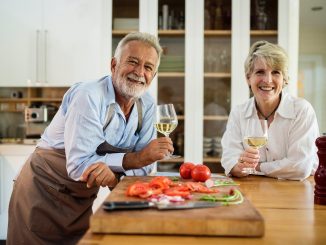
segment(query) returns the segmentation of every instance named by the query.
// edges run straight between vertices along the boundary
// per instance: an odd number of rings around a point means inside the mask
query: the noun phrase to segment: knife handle
[[[112,210],[120,210],[137,209],[143,209],[152,207],[151,203],[146,201],[105,201],[103,204],[104,211],[105,210],[109,211]]]

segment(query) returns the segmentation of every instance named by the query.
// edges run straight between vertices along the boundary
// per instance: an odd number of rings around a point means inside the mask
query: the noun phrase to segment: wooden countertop
[[[240,189],[244,195],[248,198],[259,211],[265,219],[265,235],[261,238],[249,238],[190,236],[152,235],[132,235],[92,234],[89,230],[79,243],[80,245],[125,244],[165,244],[178,245],[183,244],[192,245],[205,243],[205,245],[214,244],[318,244],[326,244],[326,206],[318,205],[314,205],[314,181],[313,177],[301,182],[297,181],[280,180],[258,176],[250,176],[242,179],[232,178],[240,184]]]

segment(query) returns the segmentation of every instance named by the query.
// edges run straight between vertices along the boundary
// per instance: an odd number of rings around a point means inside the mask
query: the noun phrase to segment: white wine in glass
[[[253,148],[258,149],[265,146],[267,144],[268,138],[268,125],[267,120],[263,120],[256,118],[249,118],[245,134],[244,141],[247,145]],[[243,168],[242,172],[244,173],[251,174],[255,174],[257,173],[255,169],[256,168]]]
[[[173,104],[162,104],[164,105],[159,105],[157,106],[155,122],[154,121],[154,126],[158,132],[162,133],[164,136],[169,137],[170,133],[177,127],[178,123],[177,115],[176,114]],[[170,154],[165,157],[165,159],[179,158],[180,156]]]

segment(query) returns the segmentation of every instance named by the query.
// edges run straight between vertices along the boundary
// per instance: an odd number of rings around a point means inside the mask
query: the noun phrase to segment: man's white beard
[[[144,84],[139,83],[131,82],[127,79],[120,79],[118,78],[115,82],[116,86],[115,87],[121,95],[127,98],[138,98],[144,94],[148,88],[148,87],[144,78],[138,78],[134,76],[136,75],[131,74],[127,76],[130,77],[133,79],[137,80],[141,80],[143,83]]]

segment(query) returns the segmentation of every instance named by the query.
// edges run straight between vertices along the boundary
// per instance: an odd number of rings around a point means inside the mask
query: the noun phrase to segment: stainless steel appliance
[[[33,107],[25,108],[25,138],[40,138],[41,134],[43,133],[45,129],[53,118],[57,110],[57,108],[53,106],[49,105],[50,106],[43,105],[39,107]]]
[[[43,106],[39,108],[25,108],[25,122],[47,122],[48,120],[48,110],[46,106]]]

